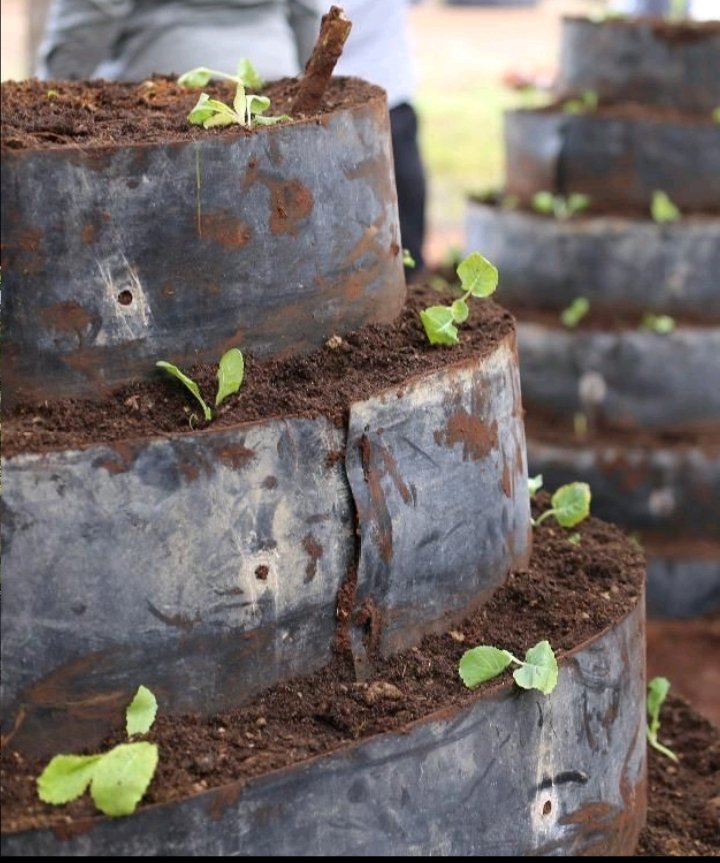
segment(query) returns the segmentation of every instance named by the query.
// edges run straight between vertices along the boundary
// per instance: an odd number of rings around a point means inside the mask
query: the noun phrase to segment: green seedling
[[[677,221],[681,218],[681,213],[679,209],[664,191],[660,190],[654,190],[650,208],[652,219],[659,224],[669,223]]]
[[[477,687],[480,683],[493,679],[503,672],[512,662],[520,666],[512,673],[516,684],[525,689],[536,689],[547,695],[553,691],[558,682],[558,668],[556,658],[548,641],[544,640],[527,650],[524,661],[517,658],[509,651],[488,645],[480,645],[465,652],[459,662],[459,674],[465,686],[471,689]]]
[[[538,491],[543,487],[543,477],[540,473],[534,477],[528,477],[528,489],[530,498],[533,498]]]
[[[197,67],[181,75],[178,79],[178,84],[189,89],[199,89],[207,85],[213,77],[231,81],[251,89],[262,89],[264,82],[248,59],[240,59],[237,74],[233,75],[204,67]]]
[[[670,0],[669,10],[667,16],[667,20],[677,22],[687,18],[689,14],[689,0]]]
[[[460,281],[461,296],[448,306],[431,306],[419,313],[426,334],[431,344],[454,345],[458,343],[458,331],[456,325],[465,322],[469,315],[469,307],[467,301],[470,297],[484,298],[489,296],[496,290],[498,282],[498,271],[490,262],[477,252],[473,252],[459,263],[456,271]]]
[[[232,348],[221,357],[217,373],[218,385],[215,401],[215,407],[219,406],[227,397],[237,392],[242,384],[244,377],[244,358],[241,352],[236,348]],[[166,361],[157,361],[156,366],[163,369],[176,378],[187,388],[201,405],[206,421],[211,421],[213,417],[213,412],[202,397],[197,383],[185,374],[176,366]]]
[[[644,314],[640,325],[642,329],[654,332],[661,335],[667,334],[673,331],[676,325],[674,318],[668,315],[648,312]]]
[[[552,516],[561,527],[570,528],[575,526],[588,517],[590,513],[591,492],[589,484],[582,482],[573,482],[559,487],[551,497],[551,508],[540,515],[534,522],[536,526]]]
[[[592,90],[585,90],[579,97],[566,100],[562,106],[564,113],[576,115],[592,112],[598,107],[598,96],[596,91]]]
[[[53,100],[58,98],[59,97],[59,93],[57,90],[51,89],[47,91],[46,96],[48,100]]]
[[[402,258],[403,266],[411,269],[416,267],[416,262],[412,255],[407,249],[403,249],[403,256]]]
[[[657,751],[676,762],[679,760],[674,752],[659,742],[657,736],[660,726],[659,714],[670,688],[670,682],[665,677],[655,677],[648,683],[647,703],[648,723],[646,729],[648,743]]]
[[[539,191],[533,195],[531,203],[534,210],[539,213],[546,215],[551,215],[558,220],[565,221],[569,219],[588,208],[591,202],[590,196],[579,193],[572,193],[568,196],[556,195],[548,191]]]
[[[711,116],[714,123],[720,123],[720,106],[717,106],[713,111]]]
[[[580,411],[574,413],[573,418],[573,432],[576,439],[582,440],[586,438],[588,433],[588,425],[589,427],[588,419],[585,413]]]
[[[246,94],[245,88],[242,83],[238,83],[232,108],[219,100],[211,98],[208,94],[203,92],[188,116],[188,121],[194,125],[202,125],[205,129],[228,126],[234,124],[249,128],[255,125],[272,125],[291,119],[288,115],[268,116],[263,116],[265,111],[270,107],[270,98],[263,96]]]
[[[566,327],[571,328],[577,327],[580,322],[587,314],[590,308],[590,302],[584,297],[576,297],[567,308],[562,311],[560,316],[562,324]]]
[[[580,533],[575,533],[570,536],[567,539],[568,542],[573,545],[580,545],[582,539]]]
[[[52,758],[37,780],[38,795],[43,802],[55,805],[64,805],[81,796],[88,790],[97,808],[106,815],[116,817],[131,814],[146,792],[155,772],[159,758],[157,745],[146,741],[119,744],[107,752],[93,755],[58,755]],[[152,691],[141,685],[126,710],[126,728],[128,737],[147,733],[153,725],[157,711],[157,703]]]

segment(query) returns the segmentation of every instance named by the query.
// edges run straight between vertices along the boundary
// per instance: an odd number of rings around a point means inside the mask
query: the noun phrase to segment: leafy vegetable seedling
[[[590,308],[590,302],[584,297],[576,297],[567,308],[562,311],[560,316],[562,324],[569,328],[575,328],[579,323],[587,314]]]
[[[37,780],[38,795],[43,802],[55,805],[64,805],[83,795],[89,787],[91,796],[97,808],[106,815],[117,817],[131,814],[146,792],[155,772],[159,758],[157,745],[146,741],[119,744],[105,753],[93,755],[57,755],[50,761]],[[128,737],[147,733],[153,725],[157,711],[157,703],[152,691],[141,685],[126,710],[126,728]]]
[[[431,306],[419,313],[426,334],[431,344],[454,345],[458,343],[458,331],[456,325],[465,322],[470,314],[467,300],[471,297],[486,298],[496,290],[498,282],[498,270],[478,252],[473,252],[459,263],[456,271],[460,281],[460,289],[464,294],[449,306]]]
[[[678,759],[674,752],[659,742],[657,736],[660,726],[659,714],[670,688],[670,682],[665,677],[655,677],[648,684],[647,704],[648,722],[646,730],[648,743],[659,752],[677,763]]]
[[[520,660],[507,650],[487,645],[480,645],[465,652],[459,662],[459,674],[465,686],[472,689],[481,683],[495,678],[513,662],[520,666],[513,673],[516,684],[525,689],[536,689],[547,695],[553,691],[558,682],[558,667],[554,653],[548,641],[543,640],[527,650],[524,661]]]
[[[680,220],[681,214],[679,209],[664,191],[660,190],[654,190],[651,204],[651,214],[652,218],[656,223],[661,224],[674,222]]]
[[[191,89],[198,89],[207,85],[212,78],[219,78],[231,81],[252,89],[262,89],[264,82],[248,59],[239,60],[237,75],[232,75],[221,71],[213,70],[203,66],[195,68],[181,75],[178,79],[178,85]]]
[[[403,256],[402,258],[403,266],[411,269],[416,267],[416,262],[412,255],[407,249],[403,249]]]
[[[651,331],[663,335],[667,334],[673,331],[675,327],[675,322],[674,318],[668,315],[648,312],[644,314],[640,325],[642,329]]]
[[[591,490],[589,484],[582,482],[574,482],[559,487],[551,497],[551,509],[545,511],[534,521],[538,525],[553,515],[559,525],[566,528],[574,527],[590,515]]]
[[[532,206],[535,211],[543,214],[550,215],[561,221],[565,221],[588,208],[591,202],[590,196],[579,193],[572,193],[568,196],[556,195],[548,191],[538,191],[532,198]]]
[[[534,477],[528,477],[528,489],[530,498],[533,498],[538,491],[543,487],[543,477],[540,473]]]
[[[215,407],[219,406],[225,398],[237,392],[242,384],[244,377],[244,358],[241,352],[236,348],[232,348],[221,357],[217,373],[218,385],[215,401]],[[203,399],[198,386],[196,382],[187,376],[176,366],[166,361],[157,361],[156,366],[160,367],[179,380],[192,394],[202,406],[205,420],[209,422],[213,417],[212,410]]]
[[[584,90],[580,97],[567,100],[563,103],[563,111],[568,114],[581,114],[590,112],[595,110],[598,105],[598,96],[596,91],[592,90]]]

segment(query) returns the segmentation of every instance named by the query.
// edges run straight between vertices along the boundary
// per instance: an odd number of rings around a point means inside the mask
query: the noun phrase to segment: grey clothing
[[[311,52],[320,27],[322,0],[53,0],[36,71],[39,77],[66,80],[101,78],[130,81],[144,80],[154,73],[176,75],[199,65],[234,74],[239,59],[248,58],[263,78],[272,79],[300,74]]]

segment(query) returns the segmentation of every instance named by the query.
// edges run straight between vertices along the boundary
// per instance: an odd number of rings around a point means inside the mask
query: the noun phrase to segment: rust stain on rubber
[[[498,444],[498,424],[496,419],[489,426],[478,417],[469,413],[462,408],[452,413],[447,422],[446,431],[435,431],[434,436],[436,443],[440,446],[451,448],[458,444],[463,444],[463,460],[479,461],[487,456]]]
[[[362,517],[372,523],[374,527],[374,533],[381,560],[388,565],[392,561],[393,553],[392,521],[387,506],[381,482],[384,472],[379,470],[374,463],[372,445],[367,435],[363,434],[358,443],[364,479],[368,486],[371,501],[371,505],[368,511],[361,513]]]
[[[303,548],[308,556],[309,560],[306,566],[305,577],[305,583],[312,581],[317,573],[317,569],[318,561],[323,557],[324,551],[323,547],[316,539],[313,535],[309,533],[303,538],[302,542]]]
[[[100,469],[105,469],[109,474],[114,475],[124,473],[130,470],[140,453],[141,446],[122,441],[106,445],[114,452],[108,457],[98,457],[92,464],[93,468]]]
[[[66,301],[46,307],[41,314],[41,318],[44,324],[57,332],[77,334],[78,340],[82,343],[86,333],[96,319],[96,318],[76,301]]]
[[[255,451],[247,448],[241,444],[218,447],[214,452],[219,461],[235,470],[241,469],[247,462],[255,456]]]
[[[238,249],[248,244],[252,236],[249,225],[228,210],[220,210],[216,212],[202,212],[202,240],[209,240],[229,249]]]

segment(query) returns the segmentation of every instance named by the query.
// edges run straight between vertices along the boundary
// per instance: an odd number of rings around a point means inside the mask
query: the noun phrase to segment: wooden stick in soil
[[[291,107],[291,114],[312,113],[319,109],[322,99],[351,29],[352,24],[341,8],[333,5],[322,18],[320,33],[305,68],[298,92]]]

